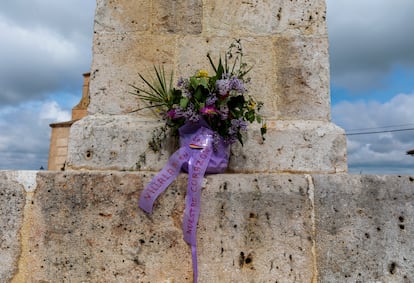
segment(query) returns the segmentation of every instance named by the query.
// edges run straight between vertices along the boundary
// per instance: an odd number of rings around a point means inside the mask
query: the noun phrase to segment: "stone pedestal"
[[[337,174],[261,174],[224,174],[207,176],[203,183],[201,211],[197,234],[200,283],[221,282],[314,282],[326,283],[335,282],[411,282],[414,277],[414,195],[414,178],[410,176],[380,176]],[[181,226],[187,176],[183,173],[157,200],[152,214],[148,215],[138,208],[137,201],[144,186],[155,174],[146,172],[102,172],[0,171],[0,282],[192,282],[191,249],[184,241]]]
[[[142,102],[128,92],[132,90],[130,84],[142,85],[138,73],[147,77],[152,73],[153,65],[164,65],[165,69],[173,71],[176,77],[193,75],[197,70],[210,67],[206,53],[217,59],[227,50],[234,38],[240,38],[243,45],[246,64],[255,65],[250,74],[252,81],[248,87],[250,94],[264,103],[262,114],[268,122],[268,134],[264,144],[258,136],[257,126],[250,127],[249,136],[244,147],[234,146],[229,172],[319,172],[330,173],[346,171],[346,139],[342,130],[331,123],[330,117],[328,42],[324,0],[310,1],[292,1],[282,0],[266,2],[250,1],[225,1],[219,0],[198,1],[122,0],[114,1],[98,0],[97,5],[90,85],[89,117],[74,124],[71,129],[67,164],[68,169],[159,170],[175,147],[166,148],[165,152],[155,153],[147,149],[148,141],[158,124],[157,117],[146,111],[128,114],[132,111],[143,106]]]
[[[262,141],[259,128],[251,127],[244,145],[236,144],[232,146],[228,172],[239,173],[252,173],[256,172],[279,173],[287,172],[292,173],[309,173],[313,172],[334,173],[346,171],[346,147],[342,130],[331,123],[320,121],[290,120],[268,120],[269,127],[265,142]],[[163,142],[164,148],[160,151],[154,152],[149,145],[155,128],[160,127],[163,123],[125,115],[91,115],[72,125],[70,155],[68,161],[71,169],[106,170],[120,170],[133,171],[137,170],[152,171],[159,171],[166,163],[169,157],[176,148],[173,139]]]

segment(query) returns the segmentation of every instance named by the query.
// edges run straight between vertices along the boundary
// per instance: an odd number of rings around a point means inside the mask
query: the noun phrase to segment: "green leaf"
[[[199,103],[203,100],[202,99],[203,96],[201,91],[200,88],[196,88],[198,89],[196,90],[193,96],[195,101],[195,102]]]
[[[182,99],[181,97],[180,103],[180,107],[182,108],[186,108],[188,104],[189,100],[187,97],[183,97]]]
[[[243,96],[242,95],[238,95],[238,96],[231,97],[228,103],[229,110],[230,109],[243,109],[244,103],[245,105],[245,100]]]
[[[249,110],[251,111],[246,112],[245,116],[246,120],[250,122],[250,123],[254,122],[255,118],[255,114],[254,110]]]
[[[209,89],[209,78],[203,77],[198,79],[199,81],[199,87],[200,85],[202,86],[206,89]]]
[[[207,53],[207,57],[210,63],[210,64],[215,72],[217,73],[217,69],[215,65],[214,66],[214,62],[213,62],[211,57],[209,53]]]
[[[243,146],[244,144],[243,143],[242,136],[240,132],[237,133],[237,138],[241,145]]]
[[[263,126],[262,126],[260,130],[261,131],[261,135],[264,141],[264,138],[265,140],[264,136],[267,132],[267,128]]]
[[[223,68],[221,57],[219,60],[219,64],[217,69],[216,74],[217,79],[222,79],[222,76],[224,72],[224,66]]]

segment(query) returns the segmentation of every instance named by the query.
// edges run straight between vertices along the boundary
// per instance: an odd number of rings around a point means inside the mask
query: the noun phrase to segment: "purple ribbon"
[[[213,142],[214,132],[206,127],[198,125],[185,125],[180,129],[181,147],[169,159],[165,166],[152,180],[146,187],[140,196],[139,205],[145,212],[151,213],[155,200],[174,180],[178,175],[182,167],[188,172],[188,182],[187,191],[182,229],[184,240],[191,246],[192,254],[193,275],[195,283],[197,282],[198,275],[196,230],[200,212],[201,192],[203,178],[206,172],[213,173],[219,173],[224,171],[228,164],[229,147],[220,142],[219,149],[214,151],[213,146]]]
[[[146,187],[140,196],[139,205],[145,212],[150,213],[152,212],[153,205],[157,197],[175,180],[179,173],[184,162],[187,162],[191,155],[191,154],[186,148],[182,147],[174,153],[169,159],[167,164],[152,180]]]

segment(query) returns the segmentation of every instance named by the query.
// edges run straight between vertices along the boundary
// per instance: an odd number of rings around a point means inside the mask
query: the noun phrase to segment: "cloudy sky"
[[[331,83],[332,115],[333,121],[348,132],[348,159],[349,171],[355,173],[385,173],[408,174],[414,173],[414,156],[407,156],[405,151],[414,149],[414,39],[414,19],[411,14],[414,9],[414,0],[327,0],[328,8],[328,27],[330,39]],[[377,132],[370,134],[360,133]]]
[[[414,31],[414,20],[410,14],[414,9],[414,0],[328,0],[328,24],[330,41],[332,116],[334,122],[345,129],[348,134],[348,160],[350,173],[383,173],[411,174],[414,170],[414,156],[406,156],[406,151],[414,148],[414,129],[414,116]],[[72,0],[68,1],[50,0],[1,0],[0,8],[0,169],[23,169],[36,170],[47,166],[50,132],[50,123],[70,120],[70,110],[80,99],[83,80],[82,74],[90,69],[95,0]]]
[[[47,169],[47,163],[51,129],[48,124],[55,122],[70,120],[70,109],[80,101],[83,79],[82,74],[89,71],[91,62],[91,53],[95,0],[72,0],[68,1],[58,0],[0,0],[0,163],[0,169],[24,169],[37,170],[42,166]]]

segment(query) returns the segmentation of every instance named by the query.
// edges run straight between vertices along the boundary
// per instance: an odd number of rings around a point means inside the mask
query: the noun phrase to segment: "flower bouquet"
[[[261,132],[263,137],[267,128],[258,112],[263,104],[248,94],[247,86],[250,81],[246,76],[252,68],[243,62],[243,52],[240,40],[236,40],[229,47],[224,58],[224,63],[221,57],[216,65],[208,53],[207,57],[215,74],[210,76],[207,70],[200,70],[194,75],[188,78],[179,78],[177,85],[173,88],[173,73],[171,73],[168,82],[163,68],[154,67],[156,79],[152,82],[138,74],[145,84],[146,88],[141,88],[133,85],[134,91],[130,92],[149,104],[146,108],[156,108],[157,111],[166,122],[166,126],[172,130],[173,134],[178,134],[179,128],[186,124],[202,124],[210,128],[214,133],[214,145],[217,145],[221,138],[225,144],[229,145],[238,140],[243,146],[243,134],[247,129],[247,124],[255,121],[262,123]]]
[[[246,131],[248,123],[258,122],[262,124],[261,129],[262,138],[266,131],[266,126],[258,112],[263,104],[248,94],[247,85],[250,81],[246,76],[251,69],[243,60],[243,52],[240,40],[235,40],[230,46],[225,55],[224,60],[220,59],[216,65],[208,53],[207,57],[214,73],[211,77],[207,70],[200,70],[194,75],[188,78],[180,78],[176,86],[173,86],[173,73],[167,81],[164,69],[155,67],[155,80],[151,82],[139,74],[145,84],[146,88],[134,87],[133,93],[148,104],[145,108],[155,108],[164,120],[166,125],[163,129],[170,129],[173,134],[180,137],[180,148],[169,159],[167,164],[152,180],[146,187],[140,197],[139,206],[148,213],[152,211],[153,204],[157,198],[177,176],[182,169],[186,171],[189,176],[183,225],[184,240],[192,247],[194,282],[197,282],[196,235],[196,228],[200,207],[202,181],[205,173],[219,173],[224,172],[228,164],[230,145],[238,140],[243,146],[243,135]]]

